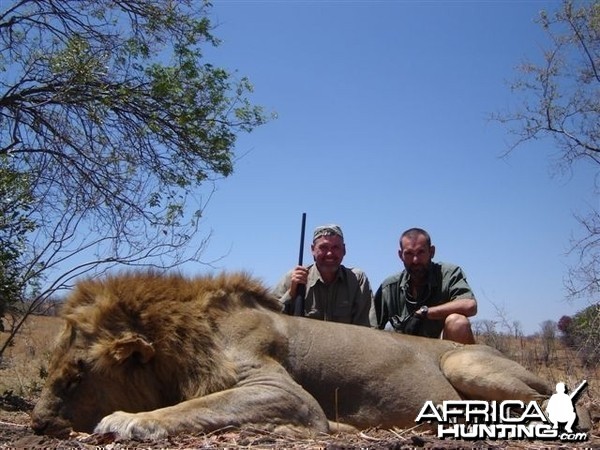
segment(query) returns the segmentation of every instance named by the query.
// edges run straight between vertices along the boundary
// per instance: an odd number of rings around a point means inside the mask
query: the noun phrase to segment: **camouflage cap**
[[[324,225],[316,227],[313,234],[313,242],[320,237],[325,236],[337,235],[337,236],[341,237],[343,242],[344,237],[341,229],[338,225],[332,224],[327,224],[329,225]]]

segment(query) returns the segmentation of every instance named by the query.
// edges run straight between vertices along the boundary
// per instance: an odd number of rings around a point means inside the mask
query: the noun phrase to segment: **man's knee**
[[[463,315],[454,313],[446,317],[444,325],[443,336],[444,339],[450,340],[466,344],[471,344],[475,343],[469,319]]]
[[[469,319],[465,316],[457,313],[453,313],[446,317],[445,322],[445,326],[444,324],[445,329],[463,329],[467,326],[470,330],[470,323]]]

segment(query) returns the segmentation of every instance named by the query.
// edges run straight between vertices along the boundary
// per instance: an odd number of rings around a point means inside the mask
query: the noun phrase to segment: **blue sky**
[[[562,282],[573,259],[566,256],[570,237],[580,231],[573,215],[599,203],[592,193],[593,167],[580,166],[570,175],[558,175],[552,168],[557,153],[551,141],[532,143],[503,159],[510,137],[505,128],[488,117],[516,105],[520,99],[513,97],[507,84],[516,76],[515,67],[526,58],[538,61],[547,39],[534,20],[541,9],[553,9],[560,4],[556,1],[215,1],[212,13],[216,36],[223,40],[221,47],[206,52],[207,60],[249,77],[256,90],[251,99],[279,117],[238,140],[235,173],[219,183],[205,211],[203,227],[214,232],[204,256],[207,261],[222,257],[213,270],[246,270],[271,285],[297,263],[302,212],[307,212],[306,264],[311,261],[309,245],[313,227],[326,223],[340,223],[345,233],[347,249],[345,265],[363,268],[375,290],[384,278],[402,269],[397,253],[398,237],[407,227],[418,226],[429,230],[437,249],[436,260],[462,265],[479,301],[478,320],[519,322],[527,335],[539,331],[541,322],[571,315],[587,306],[586,302],[567,303]],[[213,271],[204,265],[186,265],[186,272]]]

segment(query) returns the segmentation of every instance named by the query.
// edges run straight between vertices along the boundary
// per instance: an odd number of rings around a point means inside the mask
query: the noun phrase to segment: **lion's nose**
[[[35,433],[38,434],[44,434],[44,432],[48,427],[49,423],[48,421],[43,419],[36,415],[32,415],[31,420],[31,426]]]
[[[59,438],[63,438],[68,436],[72,430],[71,427],[61,423],[60,421],[52,420],[47,419],[35,414],[33,414],[31,418],[31,426],[35,433],[39,435],[49,435],[54,436]]]

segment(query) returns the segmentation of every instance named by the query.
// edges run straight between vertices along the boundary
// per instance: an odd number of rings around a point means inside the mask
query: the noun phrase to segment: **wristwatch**
[[[427,318],[429,307],[425,305],[423,305],[418,311],[420,316],[423,318]]]

